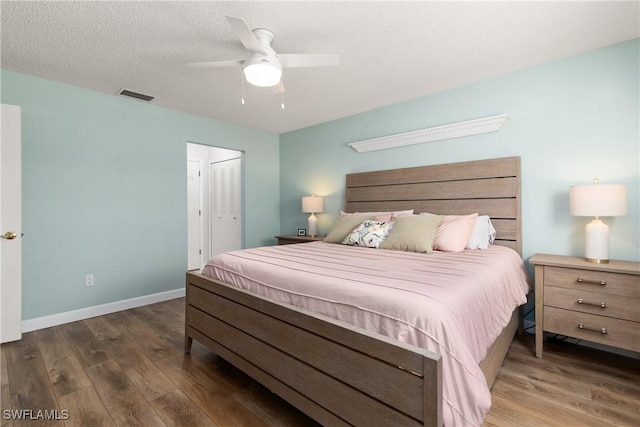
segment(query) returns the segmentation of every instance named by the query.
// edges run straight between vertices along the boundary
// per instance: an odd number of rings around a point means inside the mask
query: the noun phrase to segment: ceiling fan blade
[[[278,58],[282,66],[287,68],[304,67],[329,66],[339,66],[339,55],[335,54],[278,54]]]
[[[226,60],[222,61],[215,61],[205,62],[189,63],[187,64],[189,67],[196,68],[222,67],[242,65],[245,60]]]
[[[259,41],[243,19],[235,17],[230,16],[226,16],[226,18],[237,34],[240,40],[244,46],[248,51],[260,53],[266,53],[264,47]]]
[[[282,78],[279,83],[271,88],[273,94],[281,94],[285,92],[284,84]]]

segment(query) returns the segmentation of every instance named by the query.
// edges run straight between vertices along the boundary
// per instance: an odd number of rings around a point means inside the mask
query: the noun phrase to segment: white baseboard
[[[129,299],[85,308],[57,314],[22,321],[22,332],[24,333],[72,322],[112,313],[151,304],[178,298],[185,296],[185,287],[178,289]]]

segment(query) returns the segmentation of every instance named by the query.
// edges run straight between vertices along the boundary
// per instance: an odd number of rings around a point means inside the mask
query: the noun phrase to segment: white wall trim
[[[349,143],[348,145],[359,153],[398,147],[436,141],[454,138],[498,131],[510,118],[507,114],[455,123],[387,136]]]
[[[183,287],[178,289],[134,298],[80,309],[32,319],[22,321],[22,332],[24,333],[72,322],[112,313],[151,304],[178,298],[185,296],[185,288]]]

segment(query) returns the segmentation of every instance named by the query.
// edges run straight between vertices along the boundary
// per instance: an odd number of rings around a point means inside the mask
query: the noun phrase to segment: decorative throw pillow
[[[364,215],[344,213],[337,219],[331,232],[323,239],[324,242],[335,243],[342,243],[347,236],[352,232],[354,228],[361,224],[365,220],[374,218],[371,216]]]
[[[469,249],[487,249],[495,241],[496,231],[492,224],[489,216],[485,215],[480,215],[476,218],[476,222],[466,247]]]
[[[356,246],[360,246],[372,248],[378,248],[380,245],[388,235],[393,226],[393,222],[382,222],[374,220],[365,220],[350,233],[341,244]]]
[[[443,217],[435,215],[413,215],[411,216],[401,216],[394,220],[394,225],[386,239],[380,244],[379,248],[384,249],[408,251],[414,252],[429,253],[433,252],[433,242],[437,228]]]
[[[460,252],[464,251],[472,233],[478,213],[467,215],[445,215],[437,229],[433,247],[436,250],[448,252]]]

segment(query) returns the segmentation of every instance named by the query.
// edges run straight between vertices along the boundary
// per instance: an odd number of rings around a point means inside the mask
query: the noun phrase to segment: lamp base
[[[312,212],[308,219],[308,223],[309,235],[311,237],[316,237],[317,233],[317,219],[316,217]]]
[[[609,233],[608,226],[599,219],[595,217],[585,228],[585,260],[589,262],[596,263],[605,264],[609,262],[608,251],[608,247]]]
[[[607,264],[609,263],[609,259],[602,259],[586,258],[585,256],[585,261],[593,263],[602,264]]]

